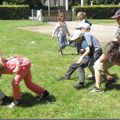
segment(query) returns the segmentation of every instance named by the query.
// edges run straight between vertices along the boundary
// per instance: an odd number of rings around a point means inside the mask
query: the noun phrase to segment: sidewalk
[[[113,39],[115,34],[117,30],[117,24],[113,26],[114,25],[99,25],[93,24],[91,28],[91,31],[101,43],[105,43],[112,40]],[[52,33],[53,29],[56,24],[56,22],[48,22],[48,25],[44,26],[40,26],[24,27],[20,28],[26,30],[30,31],[37,32],[39,32],[37,33],[52,35]],[[72,34],[78,24],[78,22],[76,21],[67,21],[68,29],[69,27],[70,34]]]

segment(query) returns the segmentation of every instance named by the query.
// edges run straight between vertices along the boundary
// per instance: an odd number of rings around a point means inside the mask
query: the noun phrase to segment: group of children
[[[91,92],[100,92],[101,90],[100,85],[101,77],[101,73],[104,72],[106,76],[107,80],[107,82],[106,86],[108,87],[114,82],[115,82],[114,78],[111,76],[108,70],[111,66],[116,65],[120,66],[120,9],[118,9],[112,18],[116,19],[119,25],[118,30],[117,32],[114,40],[107,43],[105,49],[105,51],[102,55],[102,50],[100,46],[99,42],[94,35],[91,34],[90,30],[90,26],[92,25],[89,21],[85,19],[86,15],[84,12],[78,12],[77,16],[80,20],[79,27],[77,27],[75,31],[71,37],[70,38],[70,43],[69,41],[68,43],[66,38],[67,34],[70,36],[69,29],[68,31],[67,25],[65,22],[65,14],[63,13],[62,12],[58,18],[58,23],[55,28],[53,33],[52,35],[53,39],[56,33],[57,33],[59,44],[60,49],[59,50],[63,56],[63,51],[62,51],[66,46],[71,44],[74,41],[77,47],[77,51],[79,52],[80,56],[77,60],[77,61],[70,65],[69,69],[67,71],[64,76],[59,79],[60,80],[66,80],[70,79],[71,76],[74,71],[78,69],[79,75],[79,83],[74,86],[77,89],[81,89],[85,87],[85,70],[83,70],[87,67],[89,68],[91,72],[93,77],[92,77],[95,81],[95,86]],[[21,105],[21,93],[19,84],[21,81],[23,79],[27,87],[28,88],[37,94],[36,99],[41,101],[48,97],[50,95],[48,91],[32,82],[32,78],[30,69],[31,67],[31,62],[27,58],[19,56],[13,56],[9,58],[4,58],[0,52],[0,76],[3,74],[14,74],[14,77],[12,81],[13,97],[13,99],[12,99],[8,97],[0,90],[0,103],[2,104],[6,104],[9,100],[10,104],[9,107],[12,107]]]
[[[102,54],[102,50],[100,46],[99,42],[95,37],[95,36],[91,34],[90,29],[91,29],[90,26],[92,25],[86,18],[85,20],[86,15],[87,14],[83,12],[79,12],[77,13],[77,17],[79,20],[79,25],[76,29],[73,34],[70,38],[69,46],[72,41],[76,42],[77,52],[81,54],[77,61],[70,65],[69,68],[63,77],[62,76],[59,80],[69,80],[73,72],[77,69],[78,69],[79,75],[79,83],[74,86],[77,90],[78,89],[84,88],[85,84],[85,73],[84,68],[88,67],[90,70],[92,74],[92,79],[95,80],[95,86],[91,92],[101,92],[100,84],[102,71],[103,72],[104,72],[106,76],[106,87],[108,87],[112,85],[115,81],[115,80],[110,74],[108,70],[111,66],[116,65],[120,66],[120,46],[119,48],[120,40],[120,26],[119,26],[114,40],[106,44],[105,49],[105,53]],[[115,14],[112,18],[117,19],[115,20],[119,23],[117,24],[120,25],[120,9],[118,9]],[[60,26],[56,29],[58,29],[57,33],[61,32],[58,30],[62,27]],[[61,44],[64,40],[61,39]],[[66,47],[68,45],[67,43]],[[68,31],[68,28],[67,29]],[[55,31],[54,32],[55,34]]]

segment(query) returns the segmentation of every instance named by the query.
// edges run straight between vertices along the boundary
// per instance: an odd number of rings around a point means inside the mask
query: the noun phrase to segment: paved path
[[[91,31],[96,37],[96,39],[97,37],[102,44],[102,42],[105,43],[113,39],[116,31],[117,31],[117,23],[113,25],[100,25],[96,24],[98,25],[94,24],[92,26]],[[40,26],[24,27],[20,28],[22,29],[36,32],[43,34],[47,34],[51,35],[54,27],[56,24],[56,22],[48,22],[48,25],[44,26]],[[68,21],[67,23],[70,33],[72,34],[78,24],[78,22],[74,21]]]

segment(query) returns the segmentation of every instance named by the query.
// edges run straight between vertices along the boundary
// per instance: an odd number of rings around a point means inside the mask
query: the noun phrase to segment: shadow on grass
[[[29,93],[23,93],[22,98],[22,105],[19,107],[29,107],[37,105],[44,104],[51,103],[56,101],[56,99],[54,95],[51,95],[45,99],[41,101],[39,101],[35,98],[36,97]]]
[[[64,53],[63,56],[72,55],[77,56],[79,54],[73,53]]]
[[[115,82],[109,86],[109,87],[104,89],[104,91],[109,91],[114,89],[119,90],[120,90],[120,84],[117,84],[118,79],[119,81],[119,76],[118,78],[117,74],[111,74],[111,75],[115,80]],[[106,79],[104,75],[104,82],[108,80]]]

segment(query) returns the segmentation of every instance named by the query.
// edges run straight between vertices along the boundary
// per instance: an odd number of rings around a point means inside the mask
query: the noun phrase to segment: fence
[[[31,17],[30,15],[29,19],[35,20],[48,22],[49,21],[57,21],[58,13],[61,11],[57,10],[51,10],[49,14],[48,11],[43,10],[45,11],[41,10],[43,9],[37,10],[33,10],[32,8],[31,13]],[[66,21],[71,21],[72,19],[72,12],[70,9],[69,11],[65,11],[66,15]]]

